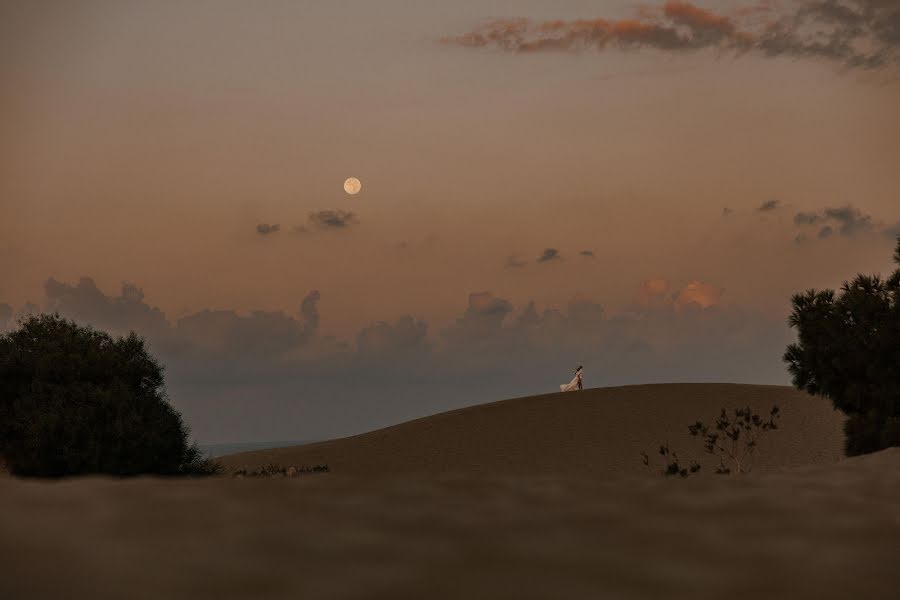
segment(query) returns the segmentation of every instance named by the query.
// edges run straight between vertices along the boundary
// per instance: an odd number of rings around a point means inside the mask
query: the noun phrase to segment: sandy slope
[[[812,397],[787,387],[728,384],[663,384],[594,389],[564,394],[552,394],[497,402],[435,415],[358,436],[302,446],[243,453],[222,458],[229,468],[275,463],[290,465],[328,464],[334,473],[379,476],[398,473],[559,474],[619,475],[642,472],[640,450],[654,451],[665,440],[683,456],[702,458],[702,445],[687,436],[687,425],[699,419],[712,421],[721,408],[734,408],[747,405],[764,412],[774,403],[779,405],[783,414],[781,430],[765,435],[760,448],[757,469],[761,473],[780,467],[833,462],[842,455],[841,417],[825,399]]]
[[[203,600],[224,598],[381,599],[682,599],[879,599],[896,598],[900,579],[900,448],[869,456],[745,478],[711,477],[682,480],[634,478],[622,480],[573,476],[398,475],[381,478],[329,474],[278,480],[229,479],[188,481],[82,479],[53,483],[0,480],[0,597],[5,600],[66,598]]]

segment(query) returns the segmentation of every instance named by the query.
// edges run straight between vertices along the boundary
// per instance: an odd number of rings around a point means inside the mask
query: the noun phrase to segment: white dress
[[[578,390],[582,381],[582,371],[580,368],[576,373],[574,378],[567,384],[560,385],[561,392],[565,392]]]

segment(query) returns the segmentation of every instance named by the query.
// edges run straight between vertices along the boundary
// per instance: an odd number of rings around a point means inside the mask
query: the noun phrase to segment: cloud
[[[679,311],[695,308],[706,309],[720,305],[724,290],[713,285],[695,280],[687,283],[683,288],[676,289],[667,279],[659,278],[642,281],[633,297],[632,306],[638,312],[642,312],[666,310]]]
[[[762,203],[757,209],[758,212],[768,212],[776,210],[780,207],[780,201],[772,199],[774,200],[769,200]]]
[[[605,316],[605,312],[603,306],[584,294],[580,293],[576,293],[567,303],[567,318],[570,325],[582,331],[586,332],[590,329],[602,323]]]
[[[527,265],[527,261],[521,260],[515,255],[512,255],[507,257],[505,265],[506,268],[521,268]]]
[[[144,292],[133,283],[123,283],[119,296],[108,296],[99,289],[92,278],[82,277],[77,284],[72,285],[49,278],[46,282],[44,288],[47,301],[46,309],[82,321],[91,323],[101,328],[118,332],[125,332],[135,329],[157,337],[166,335],[170,328],[170,324],[161,310],[144,302]]]
[[[595,257],[595,253],[591,250],[583,250],[579,252],[579,255],[585,257],[589,258],[593,258]]]
[[[583,363],[591,374],[591,384],[609,384],[613,380],[667,381],[712,380],[755,380],[764,372],[785,381],[780,355],[791,336],[781,317],[765,318],[721,305],[722,289],[696,280],[674,293],[666,279],[640,285],[662,301],[651,310],[607,315],[601,305],[582,295],[575,295],[564,309],[549,307],[541,311],[530,301],[520,313],[508,313],[505,319],[478,330],[479,335],[447,338],[434,357],[445,362],[448,369],[461,370],[462,376],[480,380],[485,377],[502,378],[524,382],[534,373],[568,369]],[[752,363],[756,372],[744,371]],[[522,393],[530,392],[526,384]]]
[[[670,292],[670,284],[667,279],[659,278],[644,280],[639,286],[634,296],[633,301],[634,306],[640,309],[650,309],[661,308],[671,303],[672,299]]]
[[[269,224],[263,223],[257,225],[256,228],[257,233],[264,236],[269,235],[276,233],[280,231],[280,224]]]
[[[825,218],[814,212],[800,212],[795,215],[794,220],[795,225],[808,225],[815,224],[821,222]]]
[[[88,277],[73,284],[47,280],[45,309],[118,333],[134,330],[148,338],[152,350],[165,365],[170,398],[204,440],[324,437],[348,434],[467,404],[553,391],[573,367],[584,363],[590,386],[671,381],[729,381],[788,383],[780,357],[791,335],[781,316],[767,318],[720,305],[721,288],[695,280],[680,288],[661,278],[642,282],[635,295],[639,310],[609,315],[600,303],[582,294],[573,295],[564,306],[539,309],[534,302],[525,302],[518,311],[511,301],[487,291],[470,294],[462,311],[452,324],[430,338],[428,323],[409,315],[364,326],[347,342],[323,336],[319,292],[312,291],[299,301],[297,311],[202,309],[173,321],[149,303],[140,288],[130,283],[108,296]],[[11,311],[0,304],[0,318]]]
[[[318,352],[328,343],[318,338],[319,316],[318,309],[319,293],[315,291],[309,293],[302,301],[296,316],[277,311],[254,311],[244,314],[233,310],[206,308],[172,321],[159,309],[148,304],[141,289],[130,283],[123,284],[119,295],[105,295],[91,278],[83,277],[74,285],[50,279],[45,284],[46,302],[43,307],[34,306],[30,312],[57,312],[66,317],[117,334],[135,331],[146,338],[153,352],[160,356],[167,367],[168,379],[178,386],[188,384],[224,384],[293,376],[285,364],[291,364],[308,354]]]
[[[561,256],[556,248],[546,248],[542,253],[536,260],[536,262],[541,263],[557,261],[562,260],[562,256]]]
[[[293,350],[307,341],[310,335],[306,323],[280,311],[255,311],[245,315],[232,310],[206,309],[177,320],[177,332],[182,341],[187,342],[195,358],[199,355],[220,360],[222,365],[232,366],[239,361],[229,359],[243,354],[249,363],[262,360],[272,361],[286,358]]]
[[[712,285],[707,283],[696,281],[691,281],[674,297],[674,301],[676,308],[681,309],[692,307],[698,307],[702,309],[710,308],[719,304],[724,293],[724,289]]]
[[[470,293],[468,300],[468,305],[465,311],[456,321],[453,325],[442,332],[443,337],[451,344],[470,343],[492,338],[494,332],[500,328],[504,320],[513,310],[512,304],[506,299],[494,297],[490,292]]]
[[[478,293],[470,293],[469,298],[468,307],[463,317],[474,316],[481,318],[483,317],[492,320],[502,321],[512,310],[512,306],[510,302],[504,299],[495,297],[489,292],[482,292]]]
[[[321,298],[320,292],[316,289],[307,294],[302,301],[299,313],[304,322],[303,332],[306,337],[311,337],[316,334],[319,326],[320,317],[318,311],[318,304]]]
[[[826,208],[823,213],[826,220],[830,220],[839,223],[839,234],[851,237],[863,233],[869,233],[874,227],[871,216],[864,214],[859,210],[847,205],[847,206],[836,208]]]
[[[883,232],[891,228],[876,223],[871,215],[865,213],[849,204],[841,207],[827,207],[817,212],[800,212],[795,215],[793,220],[795,225],[800,226],[822,225],[817,235],[818,239],[825,239],[836,233],[843,236],[852,238],[870,234],[879,230]]]
[[[310,213],[308,217],[308,221],[313,227],[324,230],[331,229],[344,229],[353,224],[358,223],[358,219],[355,213],[341,210],[329,210],[322,210]]]
[[[432,351],[427,335],[429,329],[425,323],[410,316],[404,316],[391,323],[381,321],[360,330],[356,337],[356,347],[359,360],[370,362],[388,363],[399,360],[408,361],[414,360],[419,361]],[[404,370],[409,365],[403,365]]]
[[[799,3],[783,15],[774,4],[766,2],[739,8],[728,15],[701,8],[689,2],[670,0],[658,6],[641,6],[635,18],[619,20],[599,18],[587,19],[534,21],[526,18],[502,18],[488,21],[466,33],[442,38],[442,43],[470,48],[487,48],[522,54],[534,52],[561,51],[575,52],[646,48],[666,52],[680,52],[710,49],[736,56],[750,52],[763,57],[792,57],[828,60],[853,68],[878,68],[897,61],[897,49],[900,44],[900,5],[890,0],[818,0]]]

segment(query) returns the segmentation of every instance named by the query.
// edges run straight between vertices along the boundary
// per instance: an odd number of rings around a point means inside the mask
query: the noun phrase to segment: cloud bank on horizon
[[[518,309],[510,301],[487,292],[470,293],[465,309],[451,325],[432,334],[427,322],[410,315],[374,323],[358,331],[353,340],[339,340],[321,333],[320,294],[315,290],[305,295],[294,315],[279,311],[244,312],[208,308],[173,320],[146,301],[143,291],[134,284],[124,283],[118,295],[107,295],[87,276],[74,284],[47,279],[43,306],[31,304],[16,309],[0,303],[0,329],[15,327],[15,318],[39,311],[50,311],[118,334],[134,330],[146,338],[165,364],[174,403],[191,419],[203,441],[249,439],[255,436],[290,435],[287,440],[345,434],[373,427],[373,413],[384,423],[474,403],[553,391],[556,381],[577,363],[587,365],[589,386],[652,382],[728,380],[763,383],[786,383],[779,356],[790,335],[782,321],[722,304],[724,290],[696,280],[680,287],[662,278],[641,283],[628,310],[609,315],[602,305],[579,293],[563,308],[538,309],[533,301]],[[265,410],[284,430],[259,429],[245,419],[249,397],[252,410]],[[324,421],[319,427],[292,429],[295,412]],[[236,389],[248,395],[232,406],[224,398]],[[243,417],[218,415],[236,409]]]
[[[812,0],[788,3],[766,0],[740,7],[728,13],[721,13],[681,0],[670,0],[658,6],[641,5],[632,19],[587,18],[572,20],[552,20],[536,21],[523,17],[492,19],[465,33],[442,37],[442,43],[470,48],[488,48],[517,53],[565,51],[652,49],[664,52],[681,52],[707,49],[736,56],[750,53],[765,57],[786,57],[821,59],[835,62],[851,68],[873,69],[898,64],[900,41],[900,5],[894,0]]]

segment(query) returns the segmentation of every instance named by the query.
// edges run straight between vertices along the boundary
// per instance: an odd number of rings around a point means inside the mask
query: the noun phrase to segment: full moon
[[[347,194],[354,195],[358,193],[361,189],[361,182],[356,177],[351,177],[346,179],[344,183],[344,189]]]

